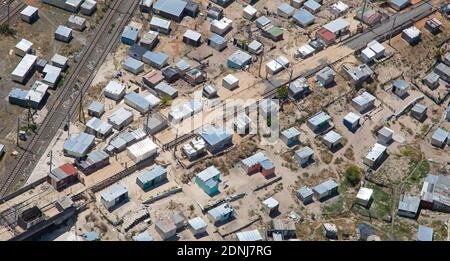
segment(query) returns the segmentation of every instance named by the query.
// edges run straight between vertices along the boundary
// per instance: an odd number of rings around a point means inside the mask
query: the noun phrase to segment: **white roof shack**
[[[338,2],[333,4],[330,8],[331,8],[331,12],[335,14],[336,15],[340,15],[344,13],[348,10],[349,6],[341,1]]]
[[[15,53],[20,56],[22,57],[26,54],[30,53],[32,49],[33,45],[33,43],[25,39],[22,39],[16,44],[15,49]]]
[[[28,54],[26,54],[21,61],[16,67],[12,73],[12,76],[13,80],[18,82],[23,83],[26,78],[30,72],[31,72],[35,65],[37,60],[37,56]]]
[[[240,241],[262,241],[263,239],[260,233],[257,229],[255,229],[253,230],[245,231],[236,233],[237,239]]]
[[[107,84],[107,85],[104,90],[104,95],[109,98],[114,100],[118,100],[122,98],[125,94],[125,92],[126,86],[121,83],[117,81],[113,80]]]
[[[212,20],[210,28],[211,32],[224,36],[222,35],[226,34],[232,27],[232,20],[225,17],[221,18],[223,19],[217,20]]]
[[[379,161],[386,152],[387,151],[387,147],[378,143],[376,143],[371,149],[371,150],[366,156],[364,160],[364,164],[365,163],[371,167],[378,161]]]
[[[306,44],[298,48],[297,53],[298,56],[304,59],[312,55],[315,51],[315,49],[311,46],[308,44]]]
[[[257,9],[256,9],[250,5],[247,5],[243,10],[243,17],[249,20],[251,20],[255,17],[257,13]]]
[[[357,203],[363,205],[363,206],[367,206],[371,199],[373,194],[373,189],[362,187],[361,187],[357,194],[356,199]]]
[[[127,148],[127,154],[133,161],[137,163],[142,161],[156,154],[157,152],[158,147],[153,141],[148,138],[146,138],[143,140],[138,142],[131,146]]]
[[[288,68],[290,64],[288,59],[287,58],[283,56],[279,56],[279,57],[266,63],[266,71],[267,69],[269,73],[274,74],[275,74],[281,71],[286,68]]]

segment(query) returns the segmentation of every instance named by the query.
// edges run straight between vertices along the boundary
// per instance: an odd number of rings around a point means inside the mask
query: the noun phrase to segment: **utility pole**
[[[263,45],[260,57],[259,72],[259,77],[261,77],[261,72],[263,60],[264,54],[264,47]]]
[[[52,150],[50,150],[49,155],[50,159],[49,168],[50,172],[49,173],[53,172],[52,171]]]
[[[68,137],[70,137],[70,121],[69,112],[66,116],[67,124],[66,122],[67,127]]]
[[[389,45],[391,45],[391,41],[394,31],[396,20],[397,16],[394,16],[393,26],[392,27],[389,39]]]
[[[85,115],[83,107],[83,92],[84,91],[80,90],[80,101],[79,108],[80,106],[79,113],[79,121],[83,123],[84,125],[86,122]]]
[[[360,24],[361,24],[363,23],[364,15],[367,3],[367,0],[364,0],[363,8],[362,11],[360,19]]]
[[[17,147],[21,147],[19,145],[20,129],[20,119],[21,118],[17,117],[17,141],[16,143]]]

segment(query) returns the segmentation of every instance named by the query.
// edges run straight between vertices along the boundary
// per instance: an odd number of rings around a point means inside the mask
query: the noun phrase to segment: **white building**
[[[252,20],[256,17],[257,11],[257,9],[256,9],[250,5],[247,5],[243,10],[243,16],[245,19]]]
[[[357,194],[356,199],[356,203],[357,203],[365,207],[369,207],[369,206],[371,202],[373,193],[373,189],[362,187],[361,187]]]
[[[387,154],[387,147],[382,145],[378,143],[376,143],[371,149],[371,150],[366,156],[363,160],[364,164],[372,168],[376,167],[380,164],[383,159]]]
[[[158,153],[157,152],[158,147],[157,145],[153,143],[153,141],[148,138],[145,138],[145,139],[136,143],[129,147],[128,146],[127,153],[128,157],[134,161],[136,163],[140,162],[149,158],[153,156]]]
[[[238,88],[239,84],[239,79],[234,76],[234,75],[229,74],[223,78],[222,82],[222,86],[227,89],[232,90]]]
[[[352,103],[353,107],[361,113],[365,112],[369,109],[373,107],[374,107],[375,102],[376,98],[374,96],[367,92],[363,92],[362,94],[356,97],[352,100]]]
[[[32,51],[33,43],[25,39],[22,39],[16,44],[15,49],[15,54],[21,57],[24,57],[26,54],[30,54]]]
[[[393,138],[394,131],[386,127],[382,127],[378,132],[378,142],[381,144],[386,146],[390,144]]]
[[[104,96],[113,100],[117,101],[121,99],[125,96],[125,92],[126,88],[125,85],[117,81],[113,80],[112,79],[107,85],[104,90]]]

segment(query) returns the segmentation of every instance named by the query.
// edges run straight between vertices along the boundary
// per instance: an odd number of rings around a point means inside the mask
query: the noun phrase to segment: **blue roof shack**
[[[133,241],[154,241],[154,238],[150,235],[148,231],[145,231],[141,233],[136,235],[133,237]]]
[[[91,232],[86,232],[83,234],[83,238],[87,241],[100,241],[100,236],[98,235],[99,234],[93,231],[89,231]]]
[[[304,28],[314,23],[315,19],[315,16],[305,9],[300,9],[299,11],[294,14],[293,18],[296,23],[301,27]]]
[[[116,207],[120,204],[128,200],[128,192],[127,188],[121,185],[117,184],[113,184],[101,194],[101,201],[105,208],[110,211]]]
[[[207,150],[213,154],[216,154],[224,150],[232,145],[232,131],[229,129],[221,127],[215,127],[210,125],[200,131],[199,134],[205,141],[206,143]]]
[[[162,52],[156,52],[148,51],[144,54],[143,58],[143,62],[144,62],[157,69],[161,69],[167,65],[169,58],[170,57],[166,54]]]
[[[77,134],[71,134],[64,143],[63,147],[64,155],[67,156],[77,158],[83,157],[87,155],[88,151],[92,148],[94,144],[95,138],[94,136],[86,133],[79,133]]]
[[[317,2],[313,0],[308,0],[308,1],[304,3],[303,7],[310,12],[314,14],[320,11],[321,5]]]
[[[144,71],[144,63],[138,60],[131,57],[128,57],[125,61],[123,65],[123,68],[127,71],[132,73],[136,75]]]
[[[417,241],[433,241],[433,230],[432,228],[421,225],[419,225],[417,239]]]
[[[211,166],[196,175],[195,182],[202,190],[210,196],[213,196],[219,192],[218,186],[219,186],[221,172],[214,166]]]
[[[321,111],[309,118],[307,122],[307,126],[313,131],[316,132],[324,129],[329,126],[329,122],[331,119],[331,117],[326,113],[322,111]]]
[[[281,140],[289,147],[291,147],[299,143],[300,131],[296,128],[295,127],[291,127],[291,128],[285,130],[281,132]]]
[[[212,209],[207,212],[207,215],[210,220],[214,225],[218,225],[222,224],[226,222],[233,217],[234,213],[233,207],[227,202]]]
[[[133,45],[137,42],[138,38],[139,31],[138,29],[131,26],[126,26],[124,29],[124,30],[121,37],[121,42],[128,45]]]
[[[239,50],[230,55],[227,61],[227,66],[232,69],[244,69],[246,66],[251,64],[252,62],[252,56],[244,51]]]
[[[156,165],[151,169],[142,171],[138,177],[136,179],[136,184],[144,190],[144,191],[149,189],[167,180],[167,170],[161,166],[160,165]]]
[[[137,60],[142,61],[143,56],[147,51],[147,49],[138,45],[139,44],[135,44],[131,46],[128,51],[128,56],[129,56]]]
[[[318,200],[322,202],[323,201],[332,197],[338,194],[338,184],[334,181],[330,179],[313,188],[314,195],[315,195]]]
[[[184,15],[185,7],[186,9],[187,4],[185,1],[179,0],[157,0],[153,7],[153,13],[172,20],[179,22],[183,19]]]
[[[208,38],[207,43],[208,45],[218,51],[220,51],[224,50],[227,46],[227,40],[223,37],[219,35],[215,34],[213,34]]]
[[[149,109],[150,109],[151,105],[150,101],[149,101],[142,96],[138,94],[135,92],[129,92],[124,98],[125,104],[126,104],[134,109],[138,111],[142,114],[146,113]]]
[[[233,1],[234,0],[211,0],[211,2],[215,3],[223,7],[226,7],[230,5]]]
[[[399,11],[403,10],[405,8],[410,5],[411,1],[412,0],[390,0],[389,4],[394,10]]]

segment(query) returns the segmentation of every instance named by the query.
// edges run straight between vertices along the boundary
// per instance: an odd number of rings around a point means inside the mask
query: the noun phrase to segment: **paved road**
[[[366,46],[371,41],[391,34],[393,27],[395,31],[401,28],[411,20],[428,16],[433,12],[433,6],[426,2],[419,5],[414,6],[404,12],[395,14],[378,26],[370,31],[357,35],[339,44],[331,46],[309,58],[306,59],[299,62],[292,67],[293,71],[293,75],[292,80],[302,77],[308,76],[316,70],[313,69],[322,67],[328,64],[332,64],[352,54],[356,51]],[[278,87],[287,85],[289,82],[289,73],[285,72],[269,79],[271,86],[266,88],[266,93],[271,92]]]
[[[357,50],[364,47],[371,41],[376,38],[387,34],[389,35],[393,27],[399,28],[410,21],[419,17],[424,17],[429,15],[432,11],[433,6],[426,2],[416,6],[413,6],[405,12],[397,14],[384,21],[381,25],[366,33],[362,34],[356,38],[351,40],[344,45],[348,47]]]

